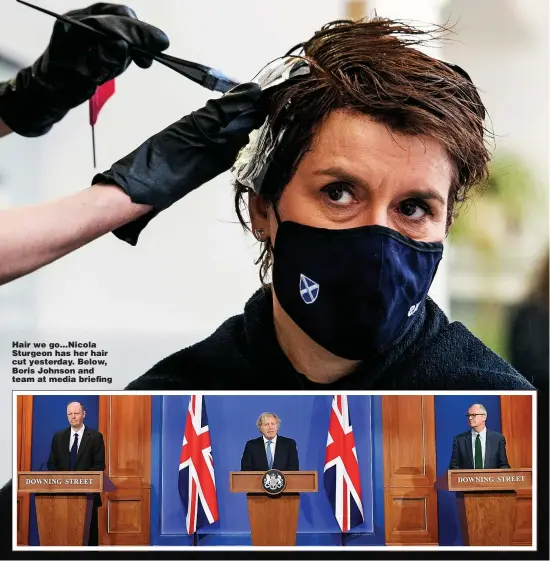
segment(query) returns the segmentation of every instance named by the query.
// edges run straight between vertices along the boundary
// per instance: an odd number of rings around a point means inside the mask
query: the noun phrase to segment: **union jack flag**
[[[178,488],[186,513],[186,528],[189,535],[194,534],[198,528],[217,521],[219,517],[218,512],[216,489],[209,429],[204,399],[203,395],[192,395],[190,398],[180,459]]]
[[[329,425],[324,471],[324,486],[336,518],[342,532],[346,532],[364,521],[359,467],[348,406],[347,395],[335,395],[333,399]]]

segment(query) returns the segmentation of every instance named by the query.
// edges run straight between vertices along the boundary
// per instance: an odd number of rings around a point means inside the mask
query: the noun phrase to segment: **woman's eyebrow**
[[[370,190],[370,185],[365,179],[346,170],[338,166],[333,166],[326,168],[320,169],[313,171],[313,175],[321,175],[331,177],[338,180],[355,184],[363,187]]]
[[[346,170],[338,166],[334,166],[326,168],[320,169],[313,171],[313,175],[318,175],[327,176],[337,180],[357,185],[367,189],[371,188],[369,184],[365,179]],[[410,189],[404,192],[402,196],[409,198],[417,198],[425,200],[435,200],[445,206],[446,201],[442,195],[435,189],[430,187],[425,188],[417,189]]]
[[[407,198],[413,198],[425,200],[437,200],[440,204],[445,205],[446,201],[437,190],[428,187],[424,189],[411,189],[404,192],[403,196]]]

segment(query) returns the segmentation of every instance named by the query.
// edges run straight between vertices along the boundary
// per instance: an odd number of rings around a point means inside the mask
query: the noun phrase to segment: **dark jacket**
[[[513,309],[511,318],[508,345],[510,361],[515,368],[539,390],[547,397],[549,389],[549,354],[550,350],[549,343],[549,315],[548,310],[534,302],[527,301],[522,303]]]
[[[315,384],[295,370],[279,346],[274,329],[272,296],[270,289],[260,289],[246,304],[244,314],[230,318],[212,335],[205,340],[165,358],[128,386],[128,390],[300,390],[320,389],[329,391],[350,389],[377,390],[472,390],[476,389],[517,390],[534,390],[529,382],[467,330],[460,322],[450,323],[445,315],[430,298],[417,312],[417,319],[389,352],[366,358],[355,371],[333,384]]]
[[[51,450],[47,465],[49,471],[103,471],[105,468],[105,449],[103,435],[98,431],[85,427],[79,447],[75,466],[71,470],[70,465],[70,459],[69,442],[71,434],[71,427],[55,433],[52,439]],[[101,507],[101,498],[100,494],[94,494],[94,504]]]
[[[98,431],[85,427],[81,441],[78,450],[76,464],[72,469],[72,471],[103,471],[105,468],[105,449],[103,435]],[[50,455],[48,461],[48,470],[53,471],[71,471],[70,465],[69,443],[71,432],[71,427],[55,433],[52,439]]]
[[[299,471],[299,462],[297,449],[295,440],[283,436],[277,435],[272,468],[282,471]],[[266,450],[264,444],[263,435],[261,437],[247,441],[243,454],[241,462],[241,471],[268,471],[268,466]]]
[[[506,469],[510,468],[507,457],[506,450],[506,443],[505,438],[501,433],[487,429],[486,436],[484,469]],[[453,443],[453,448],[451,458],[449,465],[449,469],[474,469],[474,463],[471,430],[455,436]]]

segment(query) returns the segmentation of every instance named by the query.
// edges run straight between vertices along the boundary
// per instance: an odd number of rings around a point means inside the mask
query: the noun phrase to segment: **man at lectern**
[[[48,461],[48,470],[53,471],[103,471],[105,467],[105,449],[103,435],[99,432],[84,426],[84,420],[86,413],[84,406],[79,402],[72,402],[67,405],[67,416],[70,427],[55,433],[52,440],[50,455]],[[98,544],[98,509],[102,504],[101,495],[97,492],[94,497],[90,527],[88,545],[93,546]]]
[[[481,404],[474,404],[468,409],[467,418],[471,430],[455,436],[449,469],[510,469],[507,457],[505,437],[501,433],[486,429],[487,409]]]
[[[276,469],[282,471],[299,471],[299,461],[296,443],[293,439],[278,435],[281,420],[275,413],[265,412],[260,415],[257,421],[257,426],[262,436],[248,441],[245,446],[241,462],[241,471],[266,471],[269,469]]]

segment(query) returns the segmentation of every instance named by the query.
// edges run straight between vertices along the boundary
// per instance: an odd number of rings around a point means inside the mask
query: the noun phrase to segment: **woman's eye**
[[[345,184],[332,184],[328,186],[323,188],[322,191],[326,193],[330,199],[331,202],[342,206],[350,204],[354,201],[353,193],[351,187]]]
[[[414,220],[418,220],[424,218],[428,214],[430,214],[430,210],[425,203],[415,200],[408,200],[400,203],[399,208],[400,212],[405,216]]]

